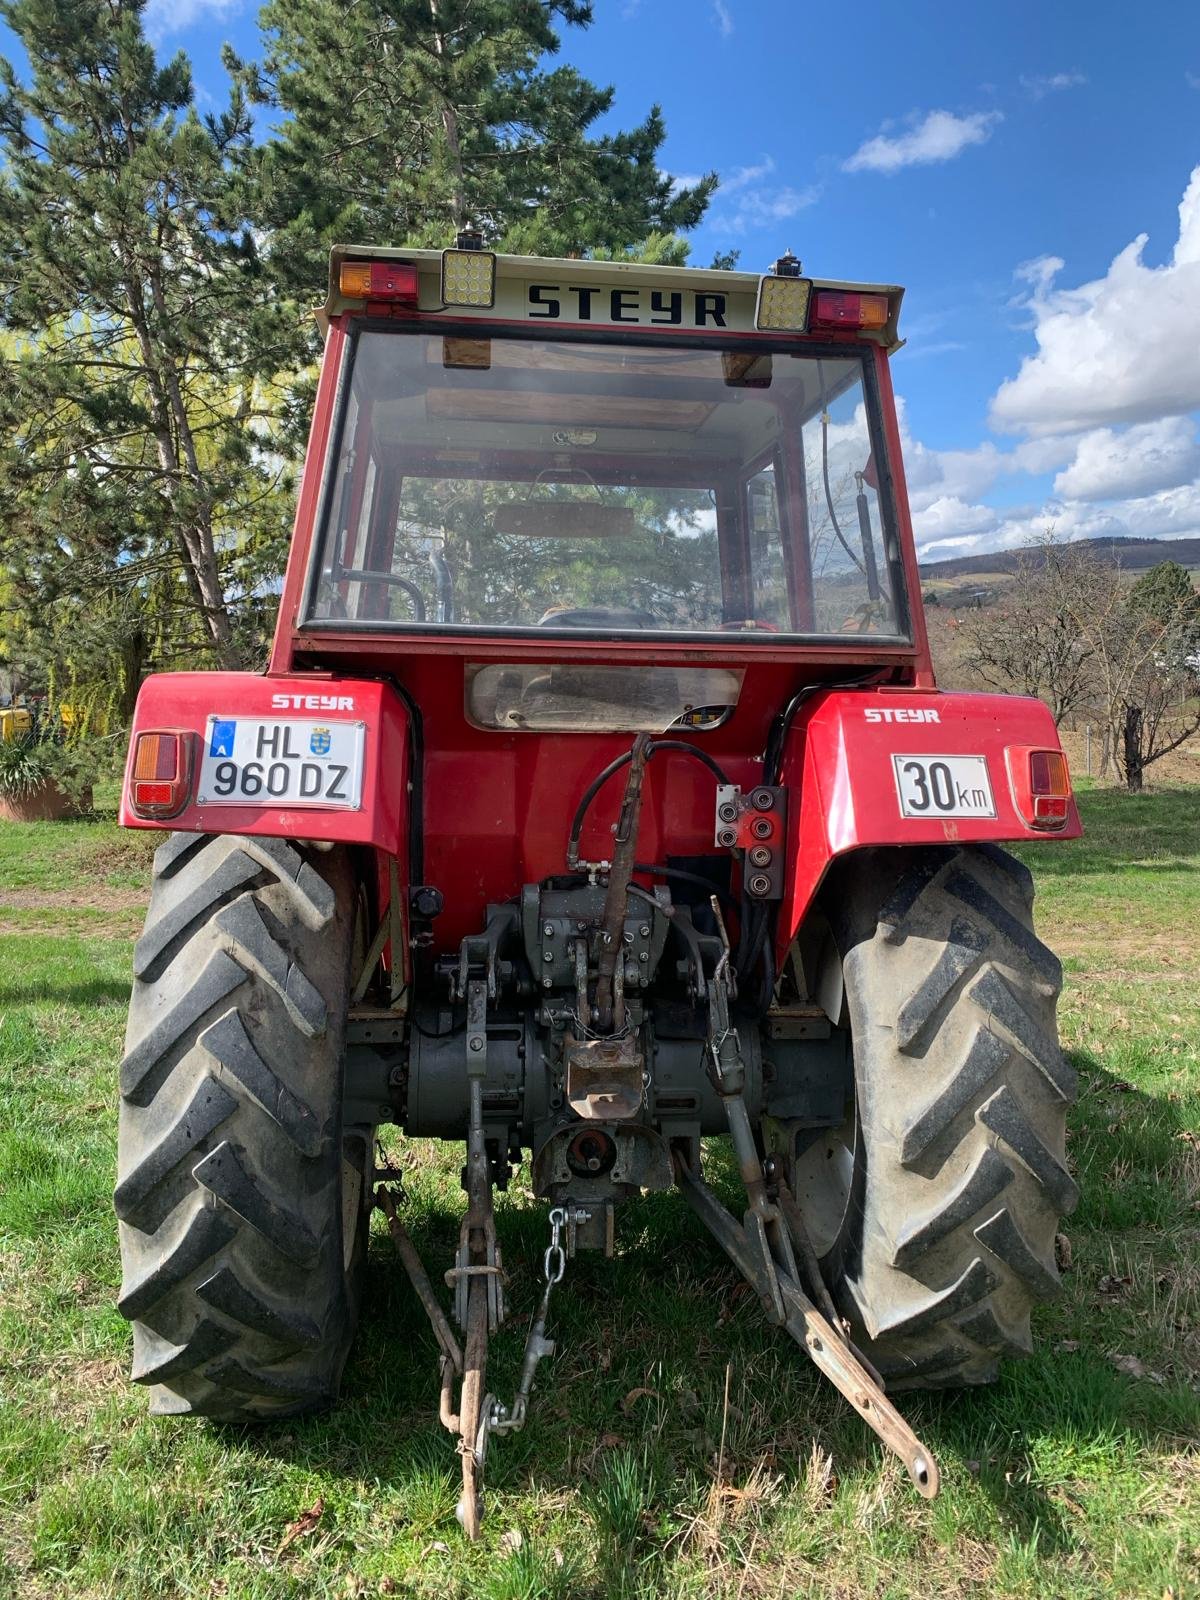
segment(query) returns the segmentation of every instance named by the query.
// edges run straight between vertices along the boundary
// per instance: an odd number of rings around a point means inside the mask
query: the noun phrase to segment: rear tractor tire
[[[1032,877],[1019,861],[993,846],[872,852],[851,858],[838,873],[828,912],[845,982],[841,1017],[851,1026],[856,1109],[848,1121],[842,1156],[848,1191],[840,1228],[824,1266],[856,1337],[893,1390],[981,1384],[996,1378],[1000,1358],[1031,1350],[1030,1309],[1060,1292],[1054,1244],[1058,1217],[1074,1208],[1079,1192],[1065,1165],[1065,1119],[1077,1082],[1058,1045],[1054,1010],[1061,985],[1061,964],[1032,932]]]
[[[135,977],[120,1084],[118,1181],[114,1201],[120,1224],[123,1283],[118,1307],[134,1326],[133,1379],[151,1387],[151,1411],[239,1418],[293,1415],[333,1400],[354,1332],[370,1211],[373,1129],[341,1126],[342,1057],[356,893],[345,851],[307,852],[279,839],[175,834],[156,852],[150,910],[134,956]]]

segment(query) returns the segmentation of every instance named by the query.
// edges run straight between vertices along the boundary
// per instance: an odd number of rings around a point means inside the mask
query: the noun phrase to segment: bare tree
[[[1113,761],[1131,792],[1142,788],[1145,769],[1185,743],[1200,729],[1200,601],[1185,574],[1154,568],[1131,586],[1118,565],[1102,561],[1086,546],[1059,543],[1051,531],[1039,545],[1021,554],[1012,581],[999,605],[974,611],[959,625],[965,643],[964,662],[983,682],[1000,689],[1027,693],[1045,700],[1058,723],[1071,711],[1088,711],[1103,728],[1102,773]]]
[[[1037,545],[1019,554],[1012,578],[997,606],[971,610],[959,624],[963,665],[987,686],[1044,699],[1057,723],[1088,704],[1094,685],[1092,641],[1081,633],[1068,600],[1104,570],[1088,548],[1058,541],[1051,528]]]
[[[1196,624],[1197,598],[1188,584],[1186,594],[1166,602],[1155,596],[1154,569],[1130,587],[1118,566],[1092,561],[1090,570],[1082,564],[1072,573],[1061,602],[1088,654],[1092,693],[1105,725],[1105,745],[1130,791],[1141,791],[1145,769],[1180,746],[1200,729],[1200,689],[1189,644]]]

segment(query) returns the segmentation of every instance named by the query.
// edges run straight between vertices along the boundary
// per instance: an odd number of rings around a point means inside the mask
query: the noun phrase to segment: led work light
[[[442,252],[441,290],[443,303],[447,306],[460,306],[490,308],[495,302],[495,269],[496,259],[493,253],[471,248],[448,248]]]
[[[771,273],[760,279],[754,324],[758,330],[805,331],[808,319],[809,303],[812,286],[811,281],[800,276],[801,262],[789,251],[775,262]]]

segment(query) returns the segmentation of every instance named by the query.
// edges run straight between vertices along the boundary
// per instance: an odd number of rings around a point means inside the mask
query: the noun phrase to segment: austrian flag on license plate
[[[364,723],[342,720],[260,719],[212,715],[208,718],[197,799],[200,805],[256,805],[260,806],[358,808],[361,802],[363,778]]]

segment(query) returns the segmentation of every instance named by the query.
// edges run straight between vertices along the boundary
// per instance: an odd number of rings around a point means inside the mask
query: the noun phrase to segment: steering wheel
[[[782,631],[779,625],[766,620],[751,618],[741,620],[723,621],[720,625],[720,631],[743,632],[764,631],[777,634]]]
[[[595,605],[547,610],[538,621],[538,627],[558,627],[604,629],[641,629],[658,627],[658,619],[648,611],[633,607]]]

